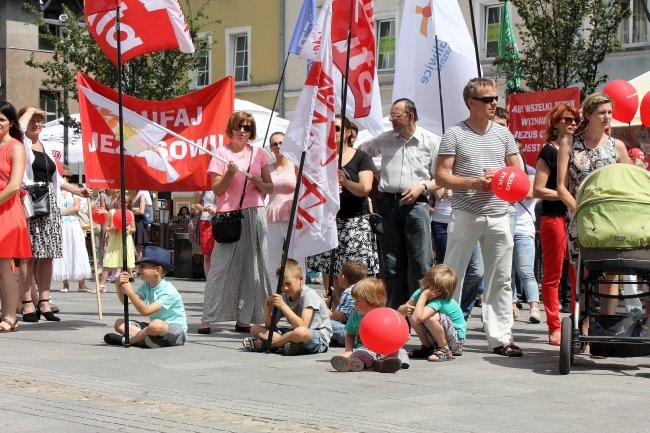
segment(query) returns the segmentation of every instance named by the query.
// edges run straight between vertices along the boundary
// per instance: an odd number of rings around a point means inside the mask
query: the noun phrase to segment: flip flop
[[[509,357],[522,357],[523,353],[521,349],[517,346],[511,343],[493,348],[492,352],[499,355]]]
[[[242,340],[242,344],[245,350],[249,352],[265,352],[266,348],[267,341],[263,340],[259,340],[258,338],[254,337],[246,337]],[[260,346],[258,349],[255,345],[255,341],[260,341]]]

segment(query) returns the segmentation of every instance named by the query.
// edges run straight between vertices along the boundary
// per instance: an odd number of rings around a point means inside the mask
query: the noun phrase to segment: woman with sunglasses
[[[542,262],[543,272],[541,289],[543,302],[545,307],[548,331],[548,344],[560,346],[560,328],[558,290],[560,282],[567,249],[566,230],[566,218],[567,208],[558,195],[557,188],[557,167],[558,151],[562,145],[571,146],[573,142],[573,136],[580,122],[579,109],[565,103],[560,103],[547,114],[545,124],[545,137],[549,140],[540,152],[537,159],[536,172],[533,184],[533,196],[541,200],[541,213],[539,233],[542,246]]]
[[[18,329],[16,314],[19,302],[19,288],[12,267],[12,258],[30,258],[31,254],[29,235],[19,192],[24,173],[25,159],[25,151],[22,143],[23,135],[19,125],[18,118],[15,108],[8,101],[0,101],[0,238],[2,246],[2,254],[0,254],[0,333],[14,332]]]
[[[269,275],[272,291],[277,288],[277,279],[275,271],[280,264],[289,222],[293,198],[295,193],[296,180],[296,167],[281,151],[285,134],[281,132],[275,132],[269,137],[270,149],[276,160],[271,166],[270,172],[273,181],[274,189],[270,195],[266,209],[266,213],[268,228],[267,238],[268,250]],[[291,257],[302,263],[304,258],[300,257]]]
[[[588,96],[581,105],[582,121],[575,133],[573,144],[567,142],[560,146],[558,156],[557,191],[559,197],[568,208],[570,219],[575,214],[577,192],[583,180],[597,168],[616,163],[629,163],[626,147],[621,141],[613,138],[608,133],[613,110],[613,101],[608,97],[599,93],[595,93]],[[571,220],[568,225],[567,234],[571,261],[574,267],[574,271],[571,275],[572,285],[572,292],[576,287],[575,268],[578,259],[577,232],[575,221]],[[601,299],[600,314],[611,315],[615,313],[617,304],[616,299]],[[614,285],[600,285],[600,293],[618,295],[618,287]]]
[[[60,188],[78,196],[89,197],[92,191],[67,182],[61,177],[50,149],[44,146],[39,138],[45,119],[45,111],[35,107],[24,107],[18,113],[21,125],[25,131],[26,164],[23,185],[31,185],[37,183],[46,183],[49,190],[49,203],[50,211],[49,215],[38,218],[31,218],[28,222],[33,259],[21,260],[19,280],[23,296],[23,321],[30,322],[37,322],[41,316],[50,321],[61,321],[53,313],[49,302],[53,268],[53,259],[62,257],[62,223],[57,202],[57,190]],[[38,287],[39,300],[32,299],[32,283],[34,278]]]
[[[267,227],[264,197],[274,191],[269,165],[270,156],[263,150],[248,143],[256,138],[256,125],[253,116],[246,112],[235,112],[230,118],[227,125],[227,134],[231,142],[216,150],[216,154],[228,163],[213,158],[208,168],[212,181],[212,189],[215,195],[217,213],[230,212],[241,209],[244,217],[239,240],[233,243],[215,243],[206,284],[202,317],[199,333],[210,334],[210,323],[236,320],[235,332],[246,332],[250,331],[250,323],[264,323],[264,302],[271,293],[267,256]]]

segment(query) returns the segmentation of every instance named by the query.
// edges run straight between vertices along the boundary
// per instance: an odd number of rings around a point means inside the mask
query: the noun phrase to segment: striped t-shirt
[[[487,131],[483,134],[479,134],[472,130],[464,121],[449,128],[445,133],[440,144],[439,155],[454,155],[455,159],[452,167],[452,173],[457,176],[469,178],[478,178],[484,175],[483,168],[492,168],[497,169],[505,167],[505,156],[519,153],[512,134],[505,128],[493,122]],[[457,209],[476,214],[494,216],[507,214],[509,204],[498,198],[490,191],[462,190],[455,190],[451,201],[452,209]]]

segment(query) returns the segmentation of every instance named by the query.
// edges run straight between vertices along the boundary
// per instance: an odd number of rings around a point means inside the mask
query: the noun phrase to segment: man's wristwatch
[[[423,193],[428,191],[427,183],[426,182],[422,182],[421,185],[424,186],[424,189]]]

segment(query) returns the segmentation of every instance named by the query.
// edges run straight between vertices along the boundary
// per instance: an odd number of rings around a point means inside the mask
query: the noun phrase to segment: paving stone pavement
[[[123,313],[112,286],[102,299],[104,318],[98,320],[96,296],[80,292],[58,293],[61,283],[54,283],[52,300],[61,308],[61,322],[20,323],[19,332],[0,335],[0,400],[0,431],[9,432],[350,432],[539,432],[648,431],[646,413],[650,403],[650,363],[647,358],[577,358],[570,375],[563,376],[558,373],[558,349],[546,344],[546,324],[529,324],[527,309],[515,326],[515,341],[524,351],[524,358],[511,359],[489,353],[480,326],[480,308],[468,322],[468,337],[463,356],[450,362],[438,363],[413,360],[409,369],[393,374],[334,372],[328,360],[343,349],[331,349],[327,354],[292,357],[243,352],[240,333],[234,333],[234,323],[215,324],[211,335],[195,334],[200,318],[204,281],[172,280],[185,300],[190,328],[189,341],[184,347],[157,349],[111,347],[103,344],[103,335],[112,330],[113,321]],[[416,337],[411,337],[409,347],[416,347]],[[131,307],[132,318],[139,317]]]

